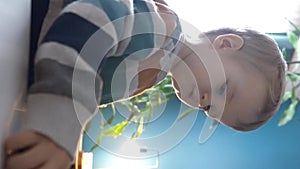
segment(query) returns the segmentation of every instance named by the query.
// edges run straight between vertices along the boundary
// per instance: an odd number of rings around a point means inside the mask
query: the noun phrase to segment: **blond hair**
[[[255,129],[266,123],[277,111],[281,103],[282,98],[285,90],[285,83],[286,63],[284,60],[276,42],[271,38],[267,35],[253,30],[247,29],[239,29],[224,28],[220,29],[207,32],[205,34],[211,42],[219,35],[228,34],[236,34],[244,39],[244,44],[240,50],[240,52],[248,53],[246,54],[251,57],[244,58],[248,61],[251,62],[254,67],[260,71],[268,83],[267,88],[267,99],[265,100],[264,107],[261,112],[257,112],[259,121],[253,124],[240,124],[240,126],[235,126],[234,129],[242,131],[247,131]]]

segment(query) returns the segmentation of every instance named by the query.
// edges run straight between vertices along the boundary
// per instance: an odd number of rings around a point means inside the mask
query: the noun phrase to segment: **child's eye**
[[[226,82],[224,82],[220,88],[219,87],[218,94],[222,95],[223,94],[224,94],[227,88],[227,79]]]

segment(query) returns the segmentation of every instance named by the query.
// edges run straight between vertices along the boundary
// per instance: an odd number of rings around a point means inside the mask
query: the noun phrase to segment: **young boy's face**
[[[219,92],[220,95],[224,94],[226,97],[225,105],[222,117],[219,122],[238,130],[249,130],[257,128],[262,123],[264,123],[267,117],[258,120],[259,114],[263,109],[267,94],[267,83],[262,74],[249,62],[243,59],[245,57],[252,57],[245,54],[232,50],[224,50],[221,48],[216,48],[217,53],[218,53],[224,68],[226,81],[219,84],[210,86],[210,78],[215,78],[209,76],[204,66],[198,56],[191,54],[184,58],[183,61],[174,66],[171,71],[173,78],[173,82],[176,94],[184,103],[196,108],[201,107],[205,107],[205,113],[212,118],[218,118],[213,112],[218,112],[219,106],[211,104],[211,91],[213,86],[217,86],[214,90]],[[215,69],[221,68],[216,64]],[[241,126],[247,126],[247,128],[241,128]],[[208,109],[213,110],[211,113]],[[191,71],[187,70],[187,66]],[[189,79],[196,79],[194,81]]]

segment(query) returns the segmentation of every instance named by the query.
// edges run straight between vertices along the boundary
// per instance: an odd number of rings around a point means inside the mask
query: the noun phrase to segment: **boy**
[[[164,1],[140,0],[126,0],[122,1],[104,0],[82,0],[71,4],[65,7],[44,38],[37,52],[35,62],[35,82],[30,88],[28,100],[28,126],[31,130],[19,133],[6,140],[7,167],[12,169],[21,168],[68,168],[71,158],[75,151],[81,128],[80,122],[84,122],[96,110],[99,103],[105,103],[133,96],[158,83],[169,73],[172,77],[177,96],[188,105],[201,108],[209,115],[224,124],[235,129],[246,131],[256,129],[267,121],[277,111],[284,88],[285,64],[275,43],[268,37],[255,31],[224,29],[205,33],[208,38],[200,37],[197,43],[187,41],[182,33],[178,18],[173,11],[169,9]],[[220,61],[216,66],[212,60]],[[222,99],[214,101],[213,97]],[[221,72],[219,78],[216,73]]]
[[[224,92],[227,90],[226,102],[220,122],[228,126],[237,130],[244,131],[254,130],[268,121],[274,114],[277,110],[285,87],[285,75],[286,65],[276,44],[273,40],[265,35],[252,30],[237,30],[226,28],[207,32],[205,34],[216,50],[223,64],[226,77],[226,81],[225,85],[219,85],[219,91]],[[180,79],[181,75],[180,65],[173,68],[171,72],[174,76],[178,75],[176,82],[180,83],[183,90],[186,89],[186,94],[177,94],[182,100],[193,107],[197,107],[198,104],[205,109],[206,114],[216,119],[216,115],[208,113],[210,108],[217,109],[218,107],[211,105],[211,91],[210,86],[213,87],[209,82],[208,76],[201,62],[197,62],[195,55],[189,55],[184,59],[184,63],[187,64],[195,75],[199,90],[200,102],[195,102],[196,99],[191,96],[186,96],[195,89],[192,84],[186,83],[186,81]],[[178,86],[175,82],[175,89]]]

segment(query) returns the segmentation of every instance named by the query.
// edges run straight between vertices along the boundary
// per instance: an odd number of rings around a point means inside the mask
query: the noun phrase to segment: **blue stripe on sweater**
[[[65,13],[57,19],[51,27],[43,41],[44,42],[52,42],[50,41],[58,42],[65,45],[69,46],[73,48],[79,53],[83,46],[86,42],[99,28],[93,24],[89,22],[83,18],[75,14],[71,13]]]
[[[114,21],[125,16],[129,15],[129,11],[127,6],[122,2],[117,0],[81,0],[78,2],[82,2],[89,3],[95,6],[104,11],[111,21]],[[114,25],[119,39],[122,37],[124,29],[125,20],[120,21],[120,20],[117,22],[113,22]]]
[[[93,70],[98,70],[102,60],[103,60],[107,53],[112,47],[113,41],[112,37],[99,29],[99,28],[86,20],[75,14],[71,13],[65,13],[57,19],[47,34],[43,42],[57,42],[62,44],[73,48],[79,53],[81,53],[81,57],[95,69]]]
[[[131,37],[131,40],[127,48],[124,53],[125,54],[131,54],[134,52],[141,50],[150,48],[150,49],[154,47],[154,31],[153,27],[154,27],[151,15],[146,12],[150,12],[147,5],[145,1],[139,0],[134,0],[134,13],[137,14],[142,14],[142,16],[142,17],[135,17],[134,28],[133,26],[132,34],[135,36]],[[138,57],[140,58],[134,58],[138,60],[142,60],[149,55],[149,50],[146,52],[145,50],[144,54],[140,54]],[[141,34],[135,35],[136,34],[136,32],[150,32],[146,34]],[[141,16],[141,15],[137,15],[140,16]]]

